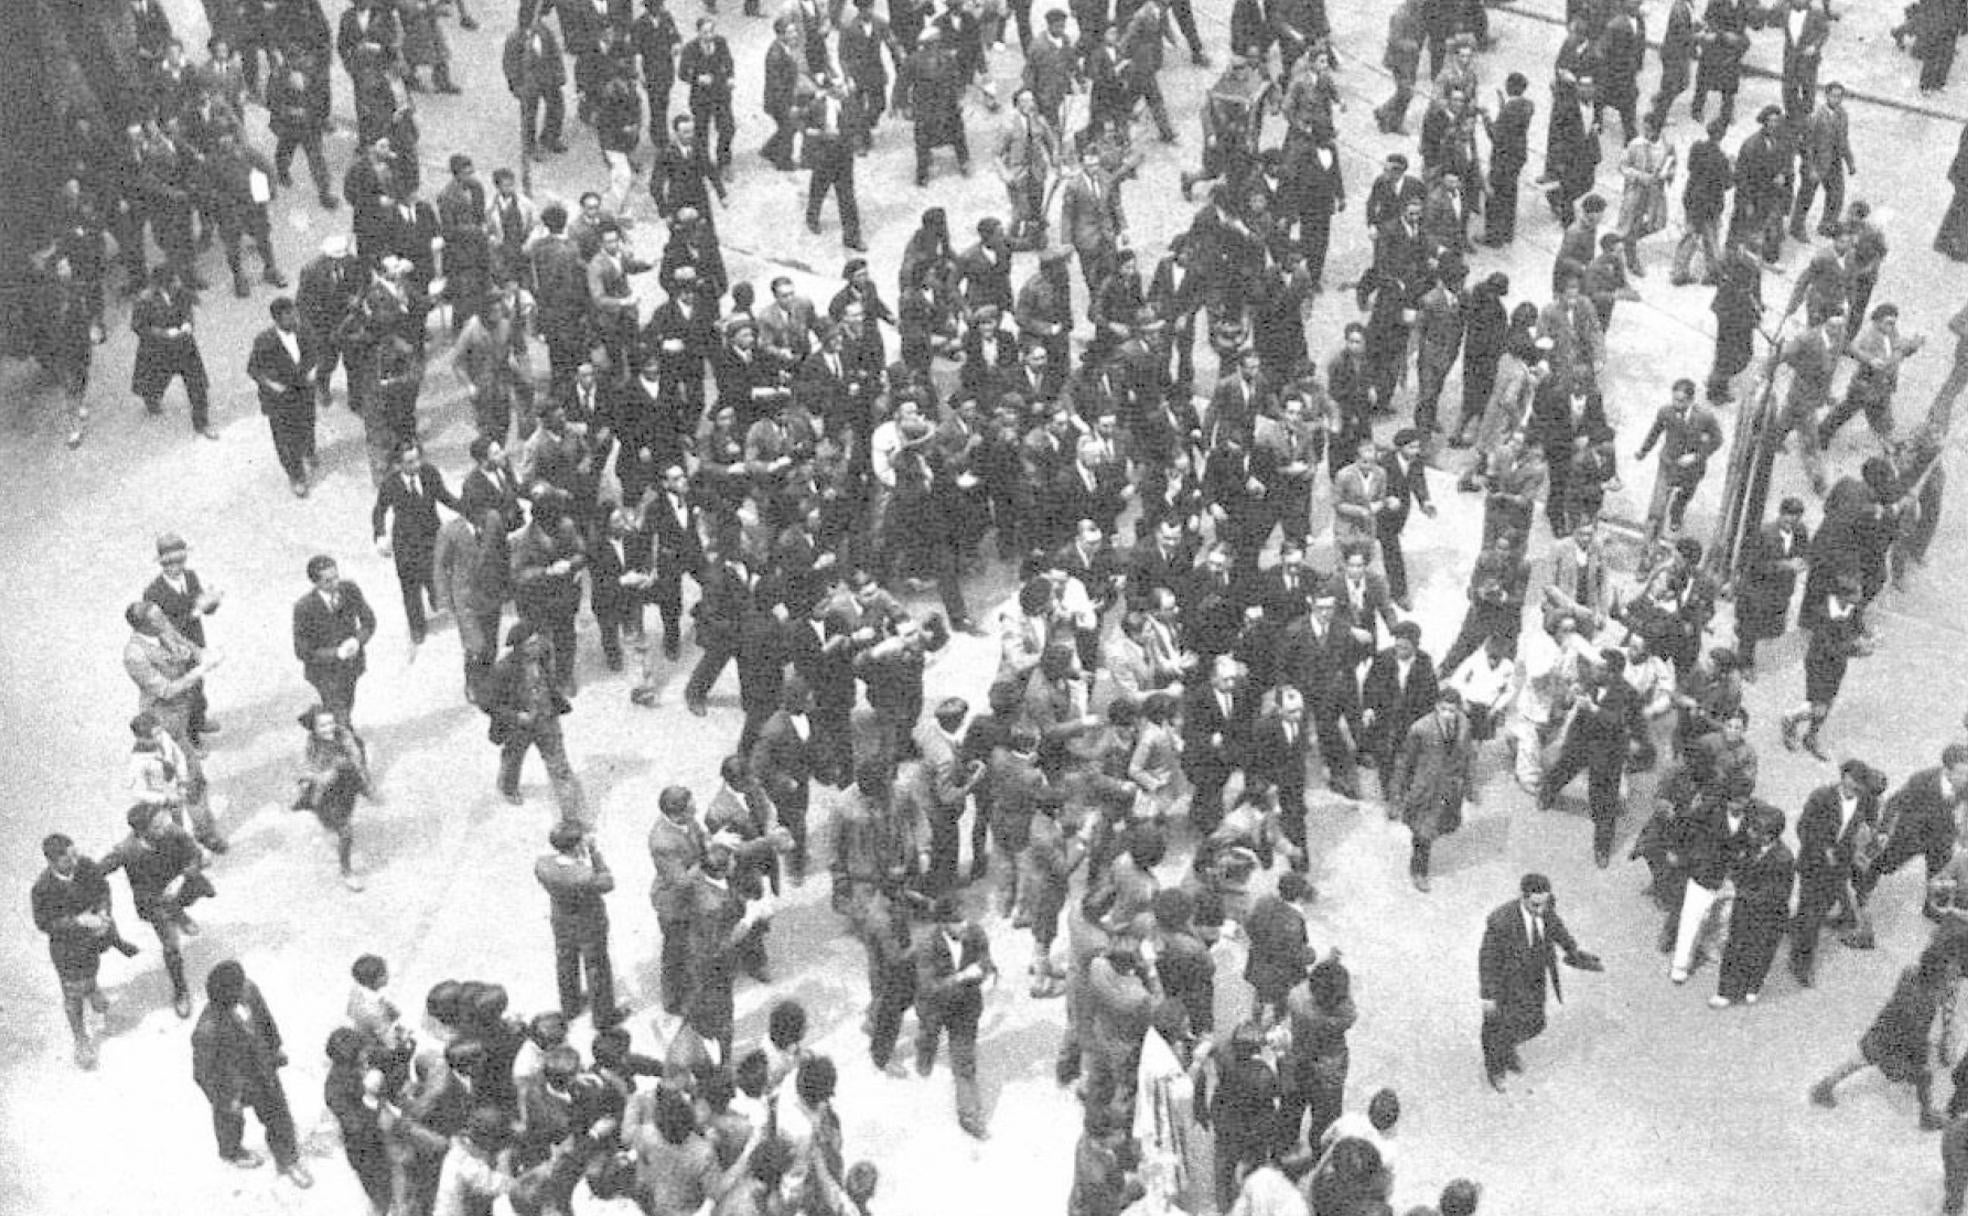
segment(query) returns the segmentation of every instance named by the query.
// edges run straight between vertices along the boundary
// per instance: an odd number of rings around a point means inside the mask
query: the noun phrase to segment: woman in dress
[[[1806,691],[1804,703],[1781,719],[1782,740],[1786,748],[1793,751],[1799,746],[1799,728],[1803,728],[1802,747],[1819,761],[1829,761],[1817,736],[1842,685],[1851,658],[1859,652],[1861,631],[1858,610],[1861,583],[1855,574],[1841,574],[1825,603],[1821,619],[1809,628],[1810,638],[1805,658]]]
[[[292,809],[313,811],[324,827],[336,833],[338,861],[343,884],[351,891],[363,891],[364,883],[352,868],[352,818],[357,795],[373,795],[366,760],[366,749],[358,737],[332,711],[317,705],[300,716],[299,722],[308,732],[303,771],[297,782],[297,796]]]
[[[1842,1081],[1870,1067],[1876,1068],[1890,1081],[1912,1084],[1920,1107],[1920,1125],[1925,1130],[1938,1130],[1944,1121],[1932,1102],[1933,1025],[1942,1000],[1963,974],[1964,962],[1968,962],[1968,930],[1945,923],[1924,949],[1917,963],[1902,971],[1893,994],[1860,1041],[1858,1057],[1847,1060],[1809,1089],[1810,1101],[1822,1107],[1836,1106],[1835,1089]]]

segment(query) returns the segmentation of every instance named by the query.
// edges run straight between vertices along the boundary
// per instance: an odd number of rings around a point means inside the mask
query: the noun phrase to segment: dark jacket
[[[252,1103],[261,1094],[279,1089],[278,1068],[285,1063],[280,1032],[257,987],[250,980],[245,983],[239,1006],[206,1005],[192,1033],[193,1075],[196,1084],[215,1107],[238,1102]],[[252,1025],[241,1020],[235,1010],[243,1005]]]

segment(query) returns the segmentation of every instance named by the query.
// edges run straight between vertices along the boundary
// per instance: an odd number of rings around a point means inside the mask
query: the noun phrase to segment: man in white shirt
[[[1517,663],[1509,653],[1508,642],[1493,633],[1478,652],[1468,657],[1451,675],[1445,687],[1455,690],[1461,695],[1474,739],[1481,743],[1493,737],[1516,692]]]

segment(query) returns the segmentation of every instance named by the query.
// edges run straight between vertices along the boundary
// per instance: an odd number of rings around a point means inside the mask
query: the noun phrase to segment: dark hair
[[[767,1087],[769,1078],[769,1064],[763,1052],[754,1048],[738,1059],[734,1071],[734,1082],[738,1090],[752,1097],[762,1097]]]
[[[831,1059],[825,1056],[813,1056],[801,1062],[795,1076],[794,1087],[798,1098],[808,1106],[816,1106],[831,1099],[837,1090],[838,1080],[837,1068]]]
[[[329,1034],[323,1050],[332,1064],[340,1066],[352,1066],[358,1062],[367,1043],[362,1034],[351,1027],[338,1027]]]
[[[1548,877],[1537,871],[1524,874],[1520,880],[1520,895],[1529,896],[1539,894],[1548,894],[1552,892],[1552,885]]]
[[[1386,1132],[1398,1122],[1401,1112],[1401,1104],[1397,1094],[1393,1089],[1384,1087],[1374,1094],[1368,1105],[1368,1117],[1371,1124],[1379,1131]]]
[[[682,1145],[696,1130],[695,1113],[690,1101],[676,1090],[665,1088],[657,1091],[656,1098],[655,1125],[665,1141],[672,1145]]]
[[[772,1045],[782,1051],[796,1046],[807,1034],[807,1014],[802,1004],[796,1000],[789,999],[778,1002],[771,1008],[768,1019],[768,1038]]]
[[[215,965],[207,975],[205,987],[208,1000],[216,1005],[229,1006],[236,1004],[243,996],[246,985],[246,977],[242,966],[235,960],[225,960]]]
[[[318,582],[321,574],[327,570],[336,566],[335,559],[325,554],[317,554],[308,560],[305,567],[306,576],[310,582]]]
[[[42,849],[45,859],[52,863],[66,853],[74,845],[74,841],[66,835],[61,833],[54,833],[45,837],[42,843]]]
[[[387,965],[384,959],[377,955],[370,953],[362,955],[355,960],[351,968],[351,976],[357,983],[373,988],[387,976]]]

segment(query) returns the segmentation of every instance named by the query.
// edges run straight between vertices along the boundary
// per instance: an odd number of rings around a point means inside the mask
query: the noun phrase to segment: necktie
[[[1544,934],[1541,917],[1534,915],[1531,920],[1531,933],[1530,937],[1532,950],[1535,955],[1541,955],[1541,949],[1544,938]]]
[[[1291,748],[1295,745],[1296,735],[1296,726],[1292,723],[1288,721],[1284,724],[1284,738],[1287,749]]]

